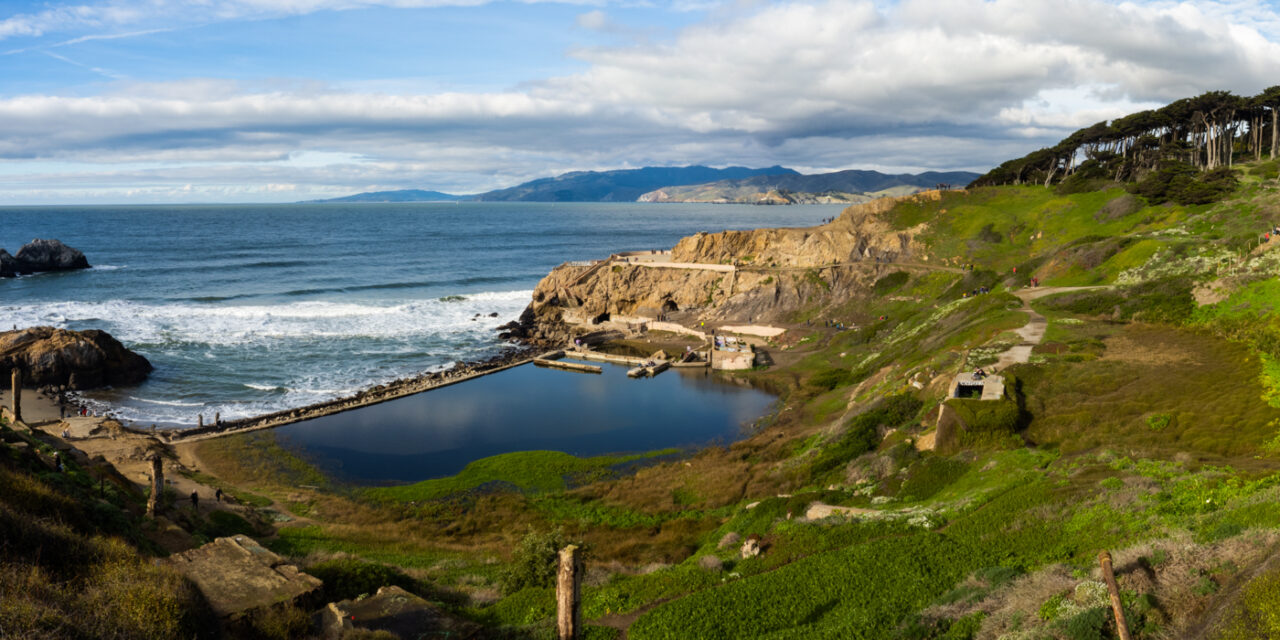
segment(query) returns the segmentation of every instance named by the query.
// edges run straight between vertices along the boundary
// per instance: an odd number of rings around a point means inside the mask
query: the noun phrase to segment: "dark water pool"
[[[336,478],[362,484],[404,483],[456,474],[471,461],[498,454],[526,450],[553,450],[584,456],[731,442],[746,434],[751,425],[766,412],[775,398],[767,393],[722,382],[700,370],[669,370],[652,379],[627,379],[625,366],[591,362],[604,366],[602,375],[585,374],[525,365],[467,382],[352,411],[293,424],[274,430],[283,445],[299,453]]]

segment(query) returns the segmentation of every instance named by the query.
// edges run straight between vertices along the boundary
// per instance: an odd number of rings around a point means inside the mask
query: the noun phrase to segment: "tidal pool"
[[[281,445],[303,456],[329,475],[343,481],[367,485],[406,483],[456,474],[474,460],[513,451],[554,450],[581,456],[637,452],[731,442],[745,435],[776,399],[759,390],[729,384],[700,369],[671,369],[651,379],[629,379],[626,366],[590,362],[604,367],[603,374],[588,374],[524,365],[458,384],[367,407],[284,426],[275,430]]]

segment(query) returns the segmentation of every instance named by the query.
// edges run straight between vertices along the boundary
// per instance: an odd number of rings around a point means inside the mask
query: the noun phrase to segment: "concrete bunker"
[[[979,376],[972,372],[958,374],[953,381],[948,394],[948,398],[963,399],[994,400],[1002,400],[1005,396],[1005,382],[1002,376],[991,374]]]

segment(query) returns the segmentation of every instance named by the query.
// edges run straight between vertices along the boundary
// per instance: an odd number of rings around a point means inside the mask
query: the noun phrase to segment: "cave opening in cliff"
[[[603,312],[597,316],[592,319],[592,323],[597,324],[604,322],[608,322],[611,316],[609,312]]]
[[[671,299],[668,299],[663,302],[662,307],[662,312],[667,313],[679,311],[678,305]]]

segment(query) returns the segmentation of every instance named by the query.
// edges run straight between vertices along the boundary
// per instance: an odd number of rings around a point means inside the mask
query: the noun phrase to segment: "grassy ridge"
[[[678,453],[674,448],[641,454],[624,456],[599,456],[582,458],[556,451],[524,451],[497,455],[471,462],[459,473],[450,477],[426,480],[409,485],[366,489],[365,494],[374,499],[405,502],[431,500],[476,489],[493,483],[529,492],[546,492],[566,489],[569,482],[584,482],[608,476],[610,468],[630,462]]]

